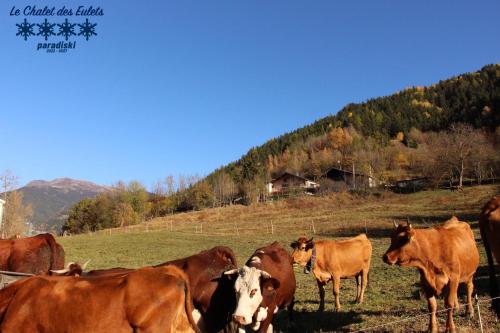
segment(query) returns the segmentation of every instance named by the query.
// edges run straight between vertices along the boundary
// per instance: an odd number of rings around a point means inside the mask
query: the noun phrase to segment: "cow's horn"
[[[227,275],[231,275],[236,274],[238,273],[238,269],[233,269],[226,271],[222,274]]]
[[[50,270],[50,272],[57,274],[64,274],[68,272],[69,272],[70,268],[71,265],[75,263],[74,262],[70,262],[67,266],[66,268],[58,270]]]
[[[84,263],[81,267],[81,268],[83,272],[89,263],[90,263],[91,259],[90,259]]]
[[[393,220],[393,224],[396,229],[398,226],[398,224],[394,221],[396,220]]]
[[[262,270],[261,272],[261,276],[265,278],[271,278],[271,275],[267,272]]]

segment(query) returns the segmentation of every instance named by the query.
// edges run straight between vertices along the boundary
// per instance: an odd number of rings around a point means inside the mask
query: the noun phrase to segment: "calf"
[[[0,291],[0,329],[1,333],[40,332],[62,333],[67,332],[81,333],[86,332],[100,333],[181,332],[189,333],[198,331],[191,315],[193,309],[190,294],[189,283],[185,274],[178,268],[171,266],[156,268],[147,267],[122,276],[107,276],[98,278],[38,276],[18,281]]]
[[[253,324],[252,329],[262,332],[273,332],[272,322],[273,316],[279,309],[287,307],[291,316],[293,310],[296,282],[292,264],[292,259],[288,253],[277,241],[270,245],[256,250],[255,252],[241,269],[235,269],[224,273],[228,275],[238,274],[234,287],[236,291],[237,299],[237,304],[236,309],[233,315],[233,320],[242,326]]]
[[[491,199],[483,208],[479,220],[479,224],[481,235],[487,256],[488,260],[490,284],[490,293],[493,300],[492,306],[500,318],[500,305],[499,294],[493,258],[493,254],[498,264],[500,261],[500,195]]]
[[[471,228],[467,223],[458,221],[457,217],[453,217],[441,226],[425,229],[414,229],[411,224],[401,225],[396,225],[391,237],[391,245],[382,258],[388,264],[409,267],[415,267],[419,270],[422,287],[428,301],[428,306],[431,313],[430,318],[429,330],[434,333],[438,331],[436,315],[437,305],[436,297],[443,293],[445,298],[445,305],[448,310],[446,328],[451,332],[455,332],[455,325],[453,319],[453,309],[458,306],[457,290],[460,283],[467,283],[467,312],[471,318],[474,311],[472,305],[473,277],[479,264],[479,255]]]
[[[325,292],[324,287],[331,279],[333,283],[333,293],[335,300],[335,310],[340,311],[340,279],[347,278],[355,277],[357,285],[357,292],[356,301],[362,304],[367,284],[372,252],[372,246],[365,233],[350,239],[339,241],[328,240],[314,241],[312,238],[308,240],[303,236],[291,244],[293,251],[292,256],[294,263],[305,266],[312,271],[316,279],[319,291],[320,301],[319,311],[324,311],[324,306]]]

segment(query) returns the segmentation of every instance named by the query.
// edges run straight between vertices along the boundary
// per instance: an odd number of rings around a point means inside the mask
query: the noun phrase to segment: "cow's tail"
[[[46,239],[49,245],[51,252],[51,257],[50,261],[49,270],[59,270],[64,268],[64,261],[65,253],[63,248],[56,242],[54,237],[50,234],[46,234]]]
[[[500,299],[498,299],[499,295],[499,291],[496,279],[496,275],[494,261],[490,245],[488,241],[487,232],[485,229],[487,226],[481,223],[479,223],[480,231],[488,262],[488,266],[490,285],[490,294],[493,299],[492,302],[492,307],[496,313],[499,318],[500,316]],[[483,213],[480,219],[487,218]]]
[[[193,317],[193,313],[194,309],[191,293],[189,282],[187,278],[186,276],[184,285],[185,295],[185,310],[190,324],[194,331],[198,333],[201,333],[200,328],[199,330],[198,326]]]

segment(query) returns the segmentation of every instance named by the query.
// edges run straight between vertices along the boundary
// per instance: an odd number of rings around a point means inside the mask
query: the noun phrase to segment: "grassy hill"
[[[470,223],[476,233],[476,238],[482,257],[481,266],[475,281],[479,298],[485,332],[499,332],[500,325],[489,310],[486,273],[486,261],[477,227],[477,220],[481,207],[491,196],[500,193],[500,185],[486,185],[466,188],[462,191],[451,192],[446,190],[426,191],[408,195],[391,193],[378,196],[354,196],[344,193],[322,197],[302,198],[256,205],[248,207],[235,206],[181,214],[161,218],[133,227],[101,231],[97,233],[59,238],[67,253],[67,261],[85,261],[91,258],[90,269],[120,266],[137,267],[154,264],[189,255],[216,245],[228,245],[235,251],[239,263],[243,264],[256,248],[278,239],[286,248],[291,241],[302,235],[313,236],[319,239],[349,237],[366,230],[374,246],[372,265],[365,303],[360,306],[352,303],[355,297],[355,280],[342,280],[341,301],[343,309],[335,314],[332,292],[327,293],[326,312],[316,313],[319,298],[313,277],[297,269],[296,324],[289,323],[286,312],[278,315],[275,326],[281,331],[299,332],[352,331],[407,318],[404,322],[374,329],[375,332],[418,332],[426,330],[428,322],[426,301],[419,297],[418,274],[415,270],[388,266],[380,259],[390,243],[388,236],[391,230],[393,220],[405,222],[407,218],[418,227],[432,226],[445,220],[454,215]],[[456,321],[461,332],[479,332],[477,317],[471,321],[463,318],[464,307]],[[439,326],[444,329],[445,314],[439,313]],[[438,311],[445,307],[440,299]],[[459,301],[464,302],[463,289]]]

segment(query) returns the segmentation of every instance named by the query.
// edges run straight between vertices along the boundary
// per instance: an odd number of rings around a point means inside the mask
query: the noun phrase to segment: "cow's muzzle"
[[[383,256],[383,260],[386,264],[393,265],[394,265],[394,261],[393,263],[389,258],[388,254],[386,252]]]
[[[247,323],[244,316],[234,315],[233,316],[233,321],[241,325],[246,325],[250,323]]]

